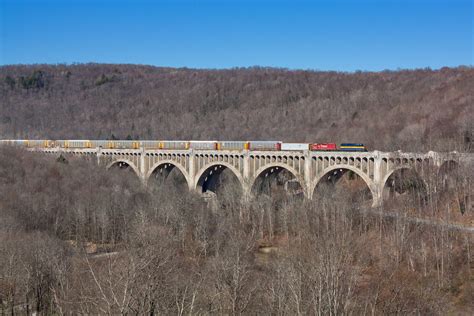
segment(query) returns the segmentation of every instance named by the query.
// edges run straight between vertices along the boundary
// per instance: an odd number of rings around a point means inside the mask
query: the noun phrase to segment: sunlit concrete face
[[[403,189],[397,183],[400,174],[408,172],[416,175],[418,185],[426,188],[431,178],[446,174],[457,166],[474,160],[474,154],[428,152],[424,154],[417,153],[387,152],[374,151],[370,152],[324,152],[302,151],[244,151],[200,150],[171,150],[115,149],[92,148],[82,149],[49,148],[31,150],[58,155],[64,153],[75,155],[95,155],[98,163],[106,167],[121,166],[133,170],[142,183],[148,185],[151,177],[156,177],[158,172],[165,179],[172,170],[176,170],[183,178],[188,189],[202,193],[208,191],[216,191],[217,182],[221,188],[227,183],[239,183],[243,198],[249,198],[256,189],[266,187],[261,185],[267,177],[277,176],[284,171],[285,177],[278,177],[277,181],[283,182],[285,190],[293,191],[311,200],[315,195],[315,189],[332,176],[342,175],[347,172],[360,178],[366,185],[374,207],[382,205],[387,187],[397,190]],[[223,170],[229,175],[224,178],[233,178],[232,182],[219,180]]]

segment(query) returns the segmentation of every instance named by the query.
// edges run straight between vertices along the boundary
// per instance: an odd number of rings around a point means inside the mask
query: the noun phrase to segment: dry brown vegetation
[[[278,180],[262,184],[260,190],[273,194],[272,200],[262,196],[243,203],[232,176],[223,172],[213,188],[219,200],[207,201],[187,190],[176,173],[165,180],[156,176],[145,189],[133,173],[119,169],[106,170],[92,161],[69,157],[65,160],[10,148],[0,148],[0,314],[9,314],[211,314],[267,314],[284,315],[307,314],[329,315],[344,314],[472,314],[474,298],[474,234],[444,223],[473,224],[473,166],[457,166],[425,179],[426,186],[407,174],[394,174],[385,191],[386,202],[381,210],[370,210],[366,185],[348,172],[338,182],[321,185],[313,202],[286,195]],[[49,138],[234,139],[277,139],[285,141],[327,142],[358,141],[380,150],[444,150],[473,151],[474,116],[474,72],[473,68],[349,73],[302,71],[262,68],[218,70],[169,69],[144,66],[87,64],[83,65],[0,66],[0,138]]]
[[[199,197],[181,190],[171,180],[157,190],[138,185],[134,174],[125,170],[106,170],[91,161],[68,157],[68,162],[10,148],[1,148],[0,154],[0,313],[17,314],[36,311],[42,314],[271,314],[285,315],[306,314],[332,315],[338,314],[470,314],[474,308],[474,234],[439,225],[418,223],[405,216],[420,206],[417,194],[407,195],[394,206],[400,215],[395,217],[380,216],[352,203],[351,197],[343,194],[344,184],[339,188],[338,197],[322,195],[313,202],[289,198],[278,203],[257,199],[248,204],[230,196],[211,208]],[[453,212],[440,204],[446,191],[430,192],[422,209],[437,213]],[[457,191],[470,185],[463,180],[450,188]],[[472,168],[460,170],[467,180],[473,173]],[[471,207],[464,215],[473,216]]]
[[[281,69],[257,68],[215,70],[176,69],[134,65],[85,64],[81,65],[62,65],[6,66],[0,67],[0,138],[98,139],[114,137],[121,138],[164,139],[276,139],[284,141],[317,142],[362,142],[375,149],[416,151],[443,150],[471,151],[474,131],[474,70],[468,67],[396,71],[343,73],[337,72],[291,71]]]

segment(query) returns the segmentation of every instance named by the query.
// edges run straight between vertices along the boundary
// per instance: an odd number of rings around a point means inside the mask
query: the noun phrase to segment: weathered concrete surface
[[[383,191],[388,178],[398,169],[413,169],[423,180],[430,176],[436,176],[443,164],[450,162],[461,164],[474,161],[474,155],[454,152],[446,153],[429,152],[425,153],[383,152],[378,151],[364,152],[323,152],[301,151],[220,151],[198,150],[156,150],[134,149],[106,149],[98,148],[80,149],[46,148],[30,150],[59,155],[63,153],[96,157],[98,163],[109,168],[117,164],[126,164],[134,171],[144,184],[147,184],[153,172],[158,170],[163,171],[167,174],[172,168],[176,168],[183,174],[190,190],[200,190],[202,183],[221,169],[228,169],[235,175],[242,187],[244,195],[249,195],[257,178],[266,176],[274,172],[284,169],[290,172],[300,184],[307,198],[312,199],[317,185],[324,177],[333,172],[340,169],[353,171],[364,180],[371,192],[373,200],[373,206],[380,206],[383,201]]]

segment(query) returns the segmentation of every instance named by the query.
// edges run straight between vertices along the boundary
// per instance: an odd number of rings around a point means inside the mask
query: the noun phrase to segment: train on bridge
[[[363,152],[368,151],[364,144],[356,143],[343,143],[338,145],[335,143],[287,143],[279,141],[180,141],[136,140],[0,140],[4,144],[18,146],[28,148],[69,148],[73,149],[90,148],[119,149],[143,149],[170,150],[187,150],[191,149],[200,150],[222,150],[239,151],[243,150],[256,151],[336,151]]]

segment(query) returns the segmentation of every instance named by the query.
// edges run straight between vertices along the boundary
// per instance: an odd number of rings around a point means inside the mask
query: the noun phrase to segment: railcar
[[[249,148],[249,142],[247,141],[219,141],[221,142],[217,142],[217,149],[220,150],[248,150]]]
[[[358,151],[363,152],[367,151],[367,148],[363,145],[365,144],[355,143],[341,143],[339,147],[339,150],[342,151]]]
[[[110,143],[108,148],[119,149],[139,149],[140,147],[140,141],[126,140],[116,140],[108,142]]]
[[[29,140],[8,140],[5,142],[9,145],[11,145],[23,147],[28,147],[29,143]]]
[[[214,150],[218,149],[217,143],[219,142],[215,141],[189,141],[189,148],[199,150]]]
[[[141,148],[148,149],[159,149],[160,147],[160,142],[158,141],[150,140],[146,140],[144,141],[140,141],[140,144]]]
[[[284,151],[304,151],[309,149],[309,144],[307,143],[282,143],[281,146],[281,150]]]
[[[280,151],[282,142],[278,141],[250,141],[249,144],[249,150],[254,150],[273,151]]]
[[[49,148],[50,145],[50,141],[48,140],[27,140],[26,147],[37,148]]]
[[[185,150],[189,149],[189,142],[187,141],[160,141],[159,149],[178,150]]]
[[[309,149],[312,151],[336,151],[337,149],[337,145],[334,143],[313,143],[309,145]]]
[[[335,151],[358,152],[364,152],[368,150],[363,143],[342,143],[338,146],[334,143],[285,143],[278,141],[161,141],[147,140],[143,141],[133,140],[0,140],[0,144],[4,144],[32,148],[51,148],[55,147],[66,148],[97,148],[120,149],[154,149],[185,150],[189,149],[206,150],[248,150],[277,151]]]
[[[108,145],[109,141],[105,140],[90,140],[89,142],[90,148],[108,148]]]
[[[58,147],[65,148],[87,148],[87,146],[90,141],[86,140],[56,140],[55,142],[54,140],[54,145]]]

